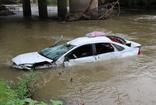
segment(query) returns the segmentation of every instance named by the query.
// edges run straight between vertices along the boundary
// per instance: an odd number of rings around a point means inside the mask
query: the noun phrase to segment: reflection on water
[[[39,20],[35,18],[29,19],[24,19],[20,17],[0,17],[0,77],[6,79],[12,79],[14,80],[18,77],[28,72],[10,68],[12,64],[11,59],[16,56],[22,53],[32,52],[41,50],[53,44],[60,35],[64,35],[64,38],[60,44],[64,43],[75,38],[83,36],[87,33],[94,31],[101,31],[107,33],[111,35],[116,35],[126,39],[134,41],[142,44],[142,54],[138,56],[129,57],[121,59],[115,59],[103,61],[102,62],[90,63],[83,65],[78,65],[70,67],[51,68],[49,69],[39,70],[40,72],[47,73],[54,78],[43,88],[36,92],[34,96],[35,99],[40,101],[49,102],[49,99],[63,99],[70,103],[74,105],[80,103],[85,103],[85,105],[105,105],[103,104],[112,105],[152,105],[156,104],[156,65],[155,67],[156,61],[156,35],[156,13],[154,12],[147,14],[142,13],[124,14],[120,15],[120,17],[108,20],[81,21],[71,22],[56,22],[52,20]]]

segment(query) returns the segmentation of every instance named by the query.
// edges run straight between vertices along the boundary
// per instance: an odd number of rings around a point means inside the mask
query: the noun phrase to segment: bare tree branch
[[[110,3],[103,5],[99,6],[98,8],[90,9],[94,2],[93,1],[95,0],[91,0],[88,7],[84,13],[77,13],[73,14],[69,13],[66,17],[65,20],[67,21],[82,20],[82,19],[85,20],[96,20],[103,19],[107,19],[115,15],[118,16],[119,16],[120,10],[120,5],[119,0],[118,0],[115,2]],[[116,15],[115,13],[116,11]]]

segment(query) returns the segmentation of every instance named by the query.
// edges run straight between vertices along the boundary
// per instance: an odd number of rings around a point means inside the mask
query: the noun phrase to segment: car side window
[[[92,53],[92,49],[91,45],[84,45],[82,46],[81,46],[75,49],[70,53],[68,55],[68,59],[74,59],[83,57],[92,56],[93,54]]]
[[[118,51],[123,51],[125,48],[116,44],[113,44]]]
[[[114,50],[114,49],[110,44],[106,43],[97,43],[99,44],[95,44],[96,48],[96,54],[101,54],[111,52],[115,51]]]

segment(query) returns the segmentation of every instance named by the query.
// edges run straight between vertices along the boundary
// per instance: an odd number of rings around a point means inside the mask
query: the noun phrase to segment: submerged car
[[[38,52],[33,52],[19,55],[12,59],[13,63],[13,67],[20,69],[34,69],[45,68],[63,66],[71,66],[77,64],[85,63],[90,62],[96,62],[108,59],[117,58],[128,57],[126,56],[140,55],[141,51],[141,45],[135,42],[126,40],[121,38],[117,36],[110,36],[104,33],[100,32],[93,32],[88,34],[84,37],[77,38],[66,43],[62,45],[56,45],[59,43],[63,36],[60,37],[58,41],[56,41],[54,45],[44,49]]]

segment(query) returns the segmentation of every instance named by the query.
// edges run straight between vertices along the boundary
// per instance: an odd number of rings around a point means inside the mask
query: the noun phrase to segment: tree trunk
[[[98,0],[98,6],[101,6],[101,2],[102,4],[101,0]]]

